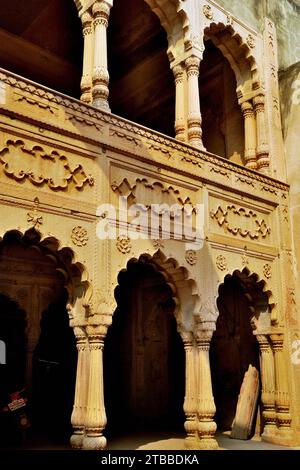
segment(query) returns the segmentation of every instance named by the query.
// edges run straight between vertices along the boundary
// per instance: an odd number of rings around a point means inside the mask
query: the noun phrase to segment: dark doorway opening
[[[237,84],[235,75],[228,61],[210,39],[205,42],[205,51],[200,66],[199,86],[202,123],[203,144],[208,151],[241,164],[243,164],[244,152],[244,122],[240,106],[237,97]]]
[[[121,272],[119,276],[119,285],[116,291],[118,307],[115,312],[113,322],[106,339],[104,353],[104,368],[105,400],[108,422],[107,431],[109,435],[118,435],[128,431],[183,431],[184,415],[183,408],[185,376],[185,361],[183,343],[177,330],[174,314],[175,305],[172,296],[171,289],[166,283],[162,275],[156,272],[153,267],[141,262],[135,262],[129,266],[127,271]]]
[[[112,112],[123,117],[152,129],[174,137],[175,103],[175,84],[167,53],[168,46],[167,35],[160,23],[158,17],[151,10],[144,0],[128,0],[116,2],[111,10],[108,31],[108,68],[110,76],[110,94],[109,101]]]
[[[38,343],[34,353],[33,366],[32,409],[32,425],[35,435],[42,437],[47,437],[56,442],[67,443],[72,433],[71,416],[74,400],[77,357],[76,342],[73,330],[69,325],[69,320],[66,308],[67,292],[59,301],[49,305],[48,309],[43,312],[41,322],[41,331]]]
[[[253,314],[250,309],[250,304],[245,294],[245,290],[237,277],[229,277],[220,288],[218,302],[219,316],[217,322],[217,327],[212,339],[210,351],[210,356],[213,391],[216,407],[216,412],[215,419],[219,431],[225,431],[230,430],[235,416],[238,398],[244,376],[250,364],[260,370],[259,363],[259,346],[252,329],[251,324],[251,318]]]
[[[69,319],[66,307],[68,296],[64,286],[67,280],[61,273],[64,266],[49,249],[36,242],[37,233],[29,230],[24,236],[16,232],[8,232],[0,243],[0,339],[6,343],[6,365],[0,365],[0,433],[5,435],[0,441],[0,447],[20,447],[37,449],[54,447],[67,444],[72,433],[70,421],[74,398],[77,356],[76,343],[73,330],[69,325]],[[26,399],[26,408],[17,413],[7,410],[14,399],[11,395],[21,391],[21,398]],[[23,430],[17,417],[24,412],[29,421]],[[6,294],[11,293],[12,301]]]

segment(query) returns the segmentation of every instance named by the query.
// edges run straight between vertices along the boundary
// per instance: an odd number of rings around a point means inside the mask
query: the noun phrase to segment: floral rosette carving
[[[226,258],[222,255],[218,255],[216,259],[216,264],[217,268],[221,271],[225,271],[227,268],[227,262]]]
[[[250,48],[254,48],[255,46],[255,40],[254,38],[250,33],[247,37],[246,41],[248,45]]]
[[[263,268],[263,273],[265,278],[270,279],[272,275],[272,269],[270,265],[269,264],[265,264]]]
[[[117,243],[116,244],[117,248],[121,253],[126,254],[130,252],[132,247],[131,242],[129,237],[120,237],[120,235],[117,239]]]
[[[192,250],[188,250],[186,253],[185,258],[188,264],[192,265],[192,266],[196,264],[197,260],[197,255],[196,251]]]
[[[86,229],[80,226],[77,226],[73,228],[71,235],[71,239],[74,245],[79,246],[79,247],[86,246],[89,238],[88,237],[88,233]]]

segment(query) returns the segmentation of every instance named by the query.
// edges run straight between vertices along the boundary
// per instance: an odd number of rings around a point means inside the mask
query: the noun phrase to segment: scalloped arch
[[[158,17],[162,26],[166,30],[169,42],[169,48],[168,53],[171,54],[170,59],[171,61],[174,57],[174,50],[172,50],[175,45],[178,47],[178,43],[181,42],[183,51],[184,43],[188,33],[189,27],[189,19],[182,5],[182,0],[144,0]]]
[[[30,240],[33,246],[47,257],[51,259],[57,263],[57,271],[62,274],[66,282],[65,287],[69,296],[69,302],[71,305],[75,303],[76,297],[76,292],[78,288],[78,281],[75,285],[75,278],[80,278],[80,287],[86,297],[86,293],[90,290],[90,283],[88,279],[88,274],[84,264],[79,261],[76,254],[72,248],[62,244],[56,236],[47,235],[43,235],[40,230],[34,228],[30,228],[23,231],[19,229],[8,229],[0,233],[0,244],[7,234],[15,234],[19,240],[21,240],[26,237]]]
[[[258,312],[258,300],[267,300],[267,304],[269,312],[269,319],[270,327],[272,324],[272,311],[276,304],[273,301],[273,295],[272,291],[268,289],[267,284],[265,280],[260,278],[258,274],[249,270],[246,266],[243,270],[235,270],[230,274],[226,275],[223,282],[219,284],[218,289],[218,298],[220,293],[220,289],[225,285],[226,280],[234,278],[238,279],[244,289],[244,294],[247,298],[249,302],[250,308],[252,314],[251,321],[252,326],[254,330],[259,329],[258,325],[258,321],[260,316],[260,312]],[[251,289],[249,289],[249,285],[251,285]]]
[[[173,257],[167,258],[159,249],[154,255],[146,254],[142,254],[137,258],[131,258],[127,261],[126,268],[122,269],[119,273],[125,272],[129,269],[131,264],[141,262],[146,264],[152,266],[155,271],[161,274],[164,278],[166,283],[170,288],[172,292],[172,297],[175,304],[175,310],[174,314],[176,318],[178,326],[186,323],[194,317],[192,316],[197,314],[199,302],[199,295],[196,281],[191,277],[187,269],[179,264]],[[185,313],[186,298],[187,294],[190,300],[188,311]],[[115,287],[116,289],[119,284],[119,280],[118,283]]]
[[[238,88],[241,87],[252,87],[253,83],[258,81],[258,69],[256,60],[249,45],[245,41],[239,33],[235,31],[234,27],[220,22],[216,23],[212,22],[204,31],[204,36],[212,41],[215,46],[219,48],[224,56],[228,61],[236,76]]]

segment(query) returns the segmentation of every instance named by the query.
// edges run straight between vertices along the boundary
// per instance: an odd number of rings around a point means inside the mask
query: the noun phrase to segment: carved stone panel
[[[0,150],[0,161],[3,173],[7,177],[17,182],[28,181],[34,185],[41,187],[46,186],[54,191],[63,191],[72,187],[78,190],[82,190],[87,186],[94,186],[94,180],[92,175],[87,173],[81,164],[73,163],[66,155],[62,154],[55,150],[49,151],[38,145],[31,146],[27,145],[21,140],[8,140],[5,147]]]

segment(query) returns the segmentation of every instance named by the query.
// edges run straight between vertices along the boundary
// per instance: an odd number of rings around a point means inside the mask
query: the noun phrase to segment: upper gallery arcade
[[[275,105],[278,99],[276,36],[272,21],[266,20],[263,34],[256,32],[220,8],[214,9],[210,2],[194,0],[131,0],[125,1],[99,0],[49,0],[26,3],[19,15],[20,21],[16,22],[12,14],[15,2],[0,6],[0,31],[1,37],[0,56],[3,67],[47,86],[75,97],[102,110],[121,116],[206,151],[229,159],[248,168],[285,180],[285,171],[281,160],[280,118]],[[264,68],[265,59],[272,62],[272,68]]]

